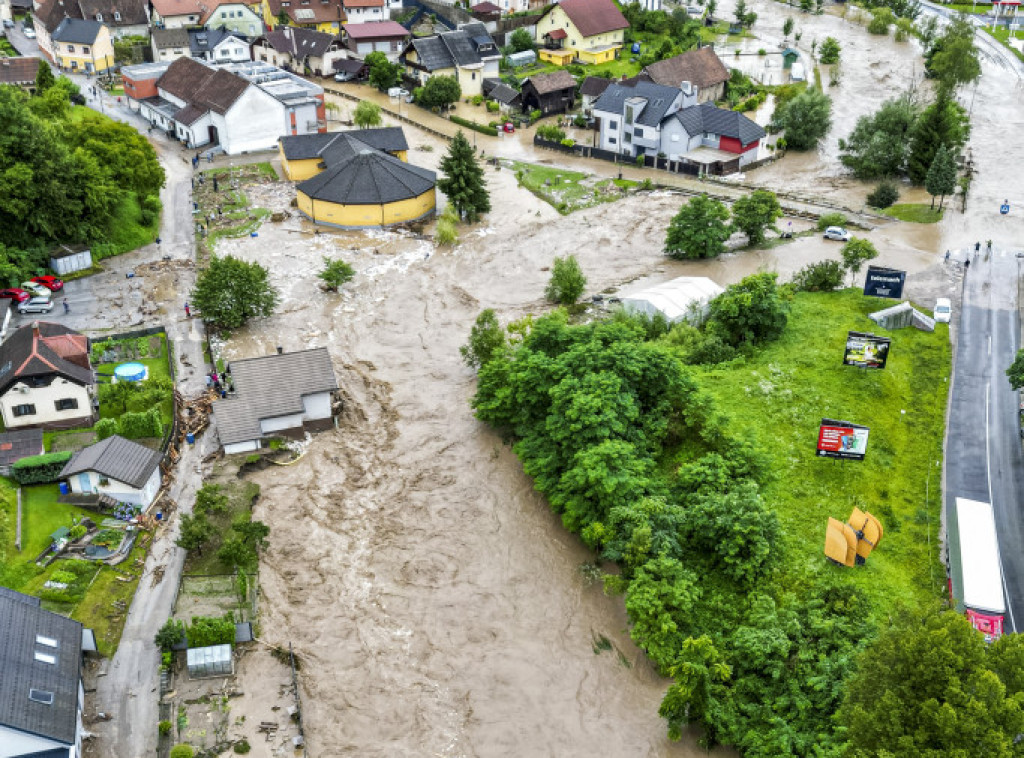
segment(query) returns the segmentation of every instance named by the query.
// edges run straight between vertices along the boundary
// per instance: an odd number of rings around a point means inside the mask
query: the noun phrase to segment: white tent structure
[[[686,319],[699,324],[706,318],[710,301],[723,292],[723,288],[707,277],[680,277],[667,282],[623,296],[621,301],[626,311],[634,313],[643,313],[651,317],[660,313],[672,324]]]

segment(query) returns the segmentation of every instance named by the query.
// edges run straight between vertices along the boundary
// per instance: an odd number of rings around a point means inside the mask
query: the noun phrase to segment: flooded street
[[[669,262],[662,253],[665,227],[685,198],[667,191],[641,193],[564,217],[517,185],[512,171],[487,168],[493,211],[480,225],[460,228],[460,245],[437,250],[425,230],[325,232],[319,235],[289,207],[295,190],[281,182],[251,192],[252,204],[293,214],[283,222],[263,224],[258,237],[222,240],[217,250],[264,264],[283,293],[276,315],[233,334],[225,347],[229,359],[325,345],[331,351],[345,404],[338,430],[317,435],[299,463],[254,474],[264,492],[254,513],[273,527],[262,563],[262,636],[272,644],[293,644],[301,660],[304,715],[310,754],[374,756],[705,756],[691,735],[671,744],[657,710],[667,685],[630,641],[621,597],[606,597],[581,569],[593,556],[554,517],[501,439],[473,418],[469,404],[476,380],[457,353],[479,311],[492,306],[504,322],[546,309],[543,292],[554,256],[576,254],[588,279],[586,295],[689,274],[708,275],[724,286],[758,270],[777,270],[783,280],[809,262],[839,255],[840,246],[814,234],[768,250],[732,253],[710,263]],[[844,38],[842,79],[833,94],[835,128],[817,154],[795,155],[747,177],[747,181],[861,206],[868,186],[844,176],[836,146],[857,119],[921,75],[917,43],[893,44],[833,16],[812,17],[776,3],[751,3],[767,45],[787,14],[797,16],[803,46],[829,35]],[[977,88],[973,155],[980,170],[965,217],[952,210],[940,225],[887,224],[867,234],[881,250],[878,262],[910,271],[907,295],[924,301],[949,291],[955,280],[941,262],[941,252],[991,237],[1003,247],[1020,231],[1019,216],[999,217],[996,205],[1022,182],[996,145],[1022,121],[1012,84],[987,76]],[[324,255],[346,259],[358,273],[339,295],[322,293],[315,276]],[[435,169],[445,149],[441,141],[406,125],[410,163]],[[542,159],[563,166],[562,158],[545,152]]]

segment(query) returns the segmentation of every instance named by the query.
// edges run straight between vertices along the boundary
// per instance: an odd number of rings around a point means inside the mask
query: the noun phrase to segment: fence
[[[289,660],[291,668],[293,689],[295,700],[296,716],[296,720],[298,727],[299,735],[302,741],[301,744],[304,758],[307,754],[305,744],[304,729],[302,715],[301,702],[297,680],[297,673],[294,654],[291,642],[289,642]]]
[[[551,141],[535,136],[533,142],[534,146],[586,158],[594,158],[624,165],[649,167],[673,173],[696,176],[706,173],[718,176],[739,171],[739,158],[727,162],[721,161],[706,165],[683,160],[670,160],[664,157],[645,155],[632,159],[615,152],[583,144],[565,145],[559,142]]]
[[[422,123],[414,120],[382,106],[378,105],[383,113],[397,120],[418,128],[446,141],[453,139],[452,135],[444,133]],[[324,85],[325,92],[329,93],[350,101],[358,103],[364,100],[355,95]]]

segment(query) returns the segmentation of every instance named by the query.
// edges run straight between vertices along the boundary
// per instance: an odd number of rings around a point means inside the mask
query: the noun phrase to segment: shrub
[[[180,642],[184,629],[184,624],[174,619],[168,619],[159,630],[154,639],[154,643],[164,652],[170,652],[173,646]]]
[[[761,47],[758,51],[758,55],[761,56],[765,56],[768,54],[767,53],[766,49],[762,48]]]
[[[173,726],[172,722],[168,720],[161,720],[158,725],[158,730],[160,735],[169,735]]]
[[[233,644],[235,635],[235,625],[231,614],[226,614],[223,618],[218,618],[197,616],[192,618],[192,622],[187,628],[187,635],[189,647],[202,647],[223,644]]]
[[[342,260],[338,259],[332,259],[325,256],[323,259],[323,267],[318,274],[318,278],[322,280],[329,291],[337,292],[340,287],[352,279],[355,275],[355,270],[348,264]]]
[[[876,187],[866,198],[868,205],[875,208],[887,208],[893,205],[899,198],[899,191],[895,183],[891,180],[882,180]]]
[[[578,128],[586,128],[588,124],[587,118],[582,115],[576,115],[573,120],[573,124]]]
[[[471,100],[473,105],[478,106],[483,102],[483,96],[479,94],[472,96]]]
[[[566,136],[564,131],[553,125],[547,124],[538,127],[536,131],[537,136],[543,139],[555,142],[560,142],[565,139]]]
[[[169,758],[194,758],[195,752],[191,745],[185,744],[177,744],[170,750]]]
[[[163,436],[163,425],[159,408],[151,408],[146,412],[125,412],[118,421],[118,431],[120,435],[128,439],[153,438]]]
[[[535,122],[541,118],[543,114],[541,110],[534,110],[530,112],[529,117],[531,124]]]
[[[570,305],[575,304],[583,292],[586,285],[586,279],[582,272],[578,262],[574,256],[570,255],[564,258],[555,258],[552,267],[552,275],[544,293],[548,300],[563,305]]]
[[[845,215],[839,212],[834,212],[821,215],[817,223],[817,228],[819,231],[823,231],[831,226],[845,226],[847,223],[847,219]]]
[[[434,240],[437,245],[452,246],[458,243],[458,235],[455,223],[449,218],[442,217],[438,220],[435,232]]]
[[[488,101],[486,105],[488,112],[494,113],[500,111],[500,104],[496,101]]]
[[[496,137],[498,135],[498,131],[496,127],[482,125],[455,115],[452,115],[448,117],[452,122],[481,133]]]
[[[826,260],[809,264],[796,272],[792,280],[795,287],[798,291],[823,292],[833,291],[843,285],[844,271],[840,261]]]
[[[889,31],[889,27],[894,18],[891,9],[883,7],[874,10],[872,19],[867,28],[869,34],[882,35],[887,35]]]
[[[235,753],[240,754],[245,754],[250,753],[251,747],[247,740],[243,738],[239,741],[235,743],[233,749]]]
[[[75,540],[79,539],[86,534],[87,530],[84,525],[79,524],[74,526],[70,529],[69,536],[71,540]]]
[[[109,418],[100,419],[94,427],[94,431],[98,440],[102,440],[118,433],[118,424],[117,419]]]
[[[49,578],[49,581],[65,584],[71,584],[77,580],[78,576],[72,572],[60,570],[54,570]],[[83,528],[83,534],[84,532],[84,526]]]
[[[69,451],[25,457],[12,465],[11,474],[17,483],[23,485],[55,482],[59,477],[60,472],[73,454]]]
[[[572,147],[575,145],[575,141],[570,138],[566,138],[561,140],[561,145],[568,147]]]

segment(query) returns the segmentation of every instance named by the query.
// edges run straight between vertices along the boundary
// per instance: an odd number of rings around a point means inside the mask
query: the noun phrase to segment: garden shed
[[[649,316],[663,315],[671,324],[686,320],[699,324],[706,318],[710,301],[725,290],[709,278],[703,277],[680,277],[670,281],[626,295],[621,298],[623,306],[628,312],[645,314]]]
[[[223,644],[204,647],[187,649],[187,670],[190,678],[202,678],[218,676],[225,676],[233,674],[233,661],[232,648],[230,644]]]
[[[50,252],[50,267],[56,274],[63,276],[75,272],[88,269],[92,267],[91,249],[86,245],[66,245],[62,244]]]

